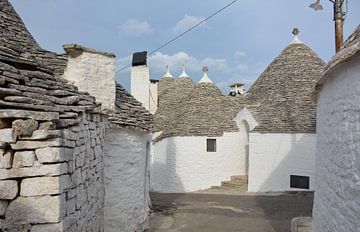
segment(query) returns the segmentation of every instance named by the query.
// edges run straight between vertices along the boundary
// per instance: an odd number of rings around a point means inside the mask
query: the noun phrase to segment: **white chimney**
[[[149,69],[147,65],[147,52],[145,51],[143,52],[138,52],[133,54],[132,66],[131,71],[131,93],[138,101],[142,103],[144,107],[148,110],[150,109],[150,78]]]
[[[96,50],[88,48],[75,44],[63,45],[63,47],[68,57],[67,66],[62,77],[79,88],[79,90],[89,92],[89,94],[96,97],[96,101],[102,104],[102,108],[107,109],[115,109],[115,95],[116,97],[115,74],[116,69],[115,60],[115,55],[111,53]]]

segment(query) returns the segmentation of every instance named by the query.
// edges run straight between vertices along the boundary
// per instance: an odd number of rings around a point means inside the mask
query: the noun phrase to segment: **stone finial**
[[[189,78],[188,74],[186,73],[186,69],[184,64],[183,66],[183,70],[179,77],[179,78],[184,77],[188,77]]]
[[[208,67],[206,66],[205,65],[202,69],[203,72],[206,73],[208,72]]]
[[[203,76],[199,82],[200,83],[213,83],[210,79],[207,74],[208,70],[209,70],[207,66],[204,66],[202,70],[204,73],[204,75]]]
[[[298,28],[294,28],[292,32],[293,35],[296,36],[300,33],[299,29]]]
[[[292,32],[292,33],[294,36],[294,38],[292,42],[290,43],[293,44],[299,44],[303,43],[298,37],[299,33],[300,35],[300,30],[298,28],[294,28]]]
[[[163,78],[168,77],[173,78],[173,75],[171,74],[169,66],[167,64],[166,68],[166,72],[163,76]]]

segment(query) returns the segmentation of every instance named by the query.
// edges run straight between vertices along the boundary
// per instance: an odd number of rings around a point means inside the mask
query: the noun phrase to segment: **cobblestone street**
[[[252,194],[227,195],[223,194],[166,194],[152,193],[151,195],[154,211],[150,219],[150,232],[200,232],[198,231],[210,232],[289,232],[291,219],[300,216],[311,216],[312,212],[313,198],[313,193],[297,193],[289,194],[291,193]]]

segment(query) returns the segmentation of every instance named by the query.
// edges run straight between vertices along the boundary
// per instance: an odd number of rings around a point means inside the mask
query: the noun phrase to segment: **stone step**
[[[246,175],[237,175],[235,176],[231,176],[231,181],[242,182],[248,183],[248,176]]]
[[[236,183],[231,181],[222,181],[221,184],[222,187],[228,187],[237,189],[246,190],[247,190],[247,184],[242,183],[238,184],[240,183]]]

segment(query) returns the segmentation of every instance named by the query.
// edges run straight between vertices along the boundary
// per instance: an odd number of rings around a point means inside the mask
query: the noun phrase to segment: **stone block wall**
[[[28,232],[53,231],[103,231],[104,184],[103,145],[107,121],[102,115],[95,113],[63,113],[2,109],[0,113],[0,231],[24,231]]]

